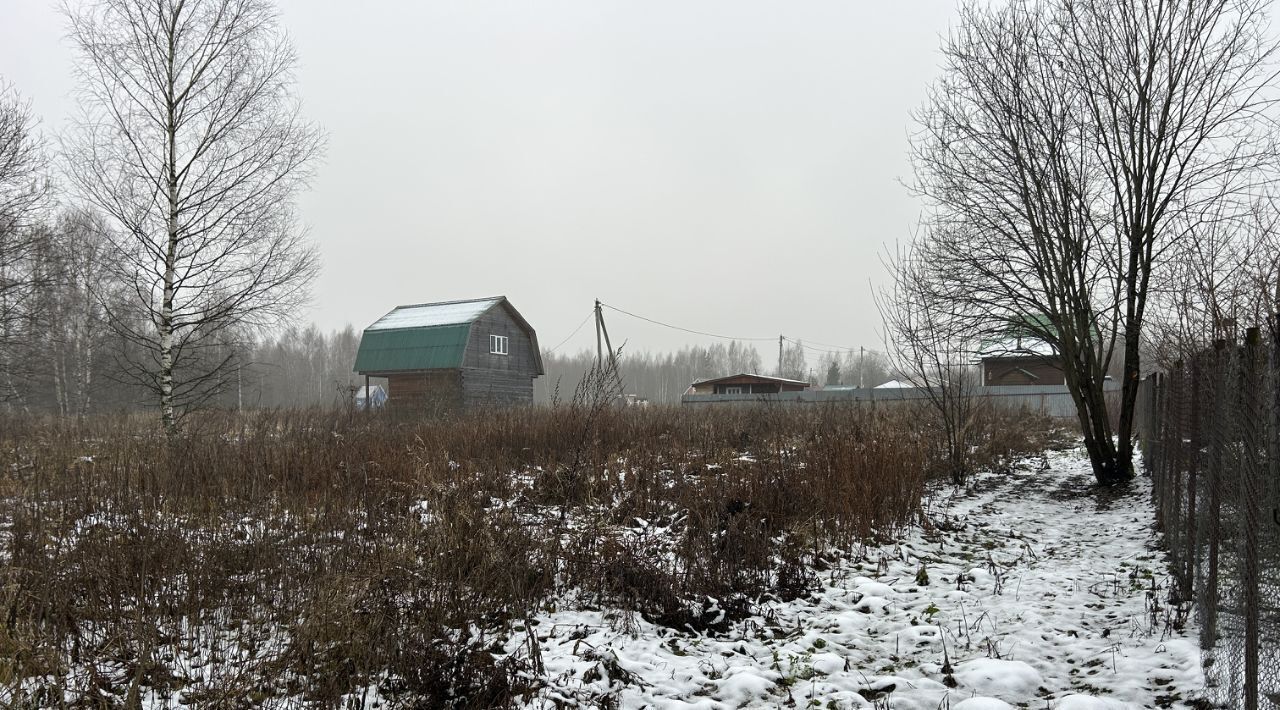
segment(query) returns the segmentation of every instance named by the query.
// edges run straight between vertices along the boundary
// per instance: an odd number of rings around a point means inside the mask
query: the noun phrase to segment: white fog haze
[[[871,290],[885,279],[880,256],[910,233],[920,208],[907,189],[910,118],[938,70],[938,43],[955,14],[953,2],[675,3],[558,2],[367,3],[285,0],[279,12],[299,56],[296,90],[304,115],[326,129],[329,149],[300,200],[300,215],[319,248],[322,264],[311,307],[297,318],[329,330],[349,323],[361,329],[398,304],[506,294],[536,327],[544,348],[560,342],[588,314],[594,298],[655,319],[737,337],[791,337],[846,346],[883,347]],[[30,103],[47,137],[55,136],[74,109],[71,49],[56,2],[9,0],[0,7],[0,68]],[[631,350],[666,350],[714,341],[611,314],[611,332]],[[564,350],[594,347],[593,329],[585,327]]]

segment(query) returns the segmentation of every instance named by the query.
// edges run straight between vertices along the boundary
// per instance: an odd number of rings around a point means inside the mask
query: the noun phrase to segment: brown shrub
[[[146,692],[205,706],[267,705],[300,695],[322,705],[355,704],[370,685],[400,706],[486,707],[507,704],[536,684],[538,660],[530,619],[561,600],[637,614],[662,625],[717,631],[770,598],[789,599],[809,593],[827,556],[875,534],[891,534],[916,518],[939,444],[926,418],[908,406],[615,409],[581,397],[572,404],[410,422],[327,411],[204,414],[178,439],[169,440],[146,418],[105,417],[78,424],[52,420],[5,420],[0,444],[0,702],[33,707],[65,697],[69,706],[124,707]],[[974,461],[999,467],[1042,446],[1034,417],[994,413],[978,422]],[[525,650],[508,656],[489,652],[517,646]]]

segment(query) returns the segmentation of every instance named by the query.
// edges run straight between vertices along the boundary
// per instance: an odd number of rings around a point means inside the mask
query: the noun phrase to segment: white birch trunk
[[[174,71],[175,37],[170,27],[167,62],[167,119],[165,127],[167,140],[166,189],[168,201],[167,238],[164,266],[162,300],[158,327],[160,364],[159,379],[161,413],[163,426],[171,434],[176,433],[177,425],[173,393],[174,347],[174,306],[177,250],[179,234],[178,213],[177,142],[177,129],[175,109],[175,82]]]

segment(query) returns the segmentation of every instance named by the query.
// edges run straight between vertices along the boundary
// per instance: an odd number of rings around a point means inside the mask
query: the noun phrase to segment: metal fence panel
[[[680,399],[683,405],[699,405],[748,404],[766,402],[789,403],[872,403],[927,400],[929,394],[926,388],[906,387],[902,388],[864,388],[812,390],[771,394],[686,394]],[[971,393],[975,398],[1012,409],[1024,408],[1056,418],[1075,420],[1077,416],[1076,405],[1066,385],[1027,385],[1023,386],[976,386]],[[1109,380],[1104,385],[1104,391],[1108,397],[1119,397],[1121,385]]]
[[[1221,341],[1167,372],[1154,374],[1144,380],[1139,396],[1137,429],[1147,473],[1152,477],[1158,525],[1165,536],[1177,582],[1172,592],[1178,601],[1195,600],[1201,630],[1200,639],[1211,700],[1226,706],[1249,710],[1280,708],[1280,349],[1276,342],[1280,319],[1268,329],[1265,343],[1261,329],[1250,329],[1243,345]]]

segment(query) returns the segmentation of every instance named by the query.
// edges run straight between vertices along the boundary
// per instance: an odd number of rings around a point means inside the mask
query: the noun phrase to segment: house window
[[[499,335],[490,335],[490,350],[491,354],[508,355],[508,337]]]
[[[734,395],[738,395],[743,394],[743,388],[740,386],[728,386],[725,390],[725,394]]]

